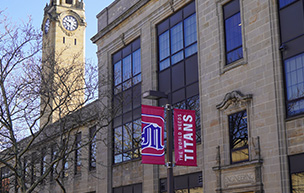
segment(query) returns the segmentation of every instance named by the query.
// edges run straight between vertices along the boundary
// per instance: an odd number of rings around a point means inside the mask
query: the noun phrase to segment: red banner
[[[145,164],[156,164],[163,165],[165,164],[164,149],[164,109],[165,108],[152,106],[142,105],[142,153],[141,151],[142,159],[142,163]]]
[[[197,166],[196,147],[196,129],[195,124],[196,126],[195,117],[195,111],[189,110],[178,109],[174,109],[174,129],[175,159],[176,165],[185,166]]]

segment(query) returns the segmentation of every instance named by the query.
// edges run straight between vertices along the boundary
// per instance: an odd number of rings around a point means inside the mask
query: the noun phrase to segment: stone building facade
[[[174,166],[174,187],[176,192],[259,193],[287,193],[304,192],[304,105],[303,101],[304,81],[304,15],[303,0],[160,0],[116,0],[97,15],[98,31],[91,41],[97,45],[99,77],[104,82],[99,88],[99,102],[106,104],[115,114],[111,125],[97,134],[96,153],[96,164],[94,170],[85,170],[90,162],[88,154],[82,153],[81,175],[70,175],[66,184],[69,192],[106,193],[154,193],[167,191],[166,179],[167,173],[165,166],[157,165],[141,164],[140,151],[141,129],[140,113],[141,104],[157,106],[161,106],[169,102],[176,108],[182,108],[196,110],[197,125],[197,167]],[[142,98],[142,93],[149,90],[161,91],[168,95],[168,99],[150,100]],[[86,126],[81,127],[82,131],[88,133],[88,129],[95,124],[97,129],[102,126],[102,120],[97,116]],[[59,188],[48,184],[47,189],[60,192]],[[103,98],[104,93],[111,93],[111,98]]]
[[[165,104],[165,100],[153,101],[135,97],[148,90],[156,90],[164,92],[169,95],[169,100],[175,107],[195,109],[199,120],[197,133],[198,167],[174,167],[175,187],[180,192],[301,192],[303,187],[304,132],[303,121],[303,46],[302,41],[304,32],[303,23],[303,0],[278,0],[274,1],[260,0],[245,1],[241,0],[209,0],[205,1],[177,0],[117,0],[97,15],[98,23],[98,32],[91,40],[99,47],[97,52],[100,76],[106,74],[112,83],[106,89],[113,93],[113,99],[108,101],[114,105],[120,104],[122,108],[109,131],[109,136],[113,149],[105,148],[101,161],[108,164],[108,168],[103,168],[104,178],[99,185],[103,192],[166,192],[166,168],[162,166],[141,165],[136,142],[140,131],[136,126],[139,118],[139,104],[161,106]],[[123,134],[133,131],[131,138]],[[125,100],[119,101],[119,96]]]

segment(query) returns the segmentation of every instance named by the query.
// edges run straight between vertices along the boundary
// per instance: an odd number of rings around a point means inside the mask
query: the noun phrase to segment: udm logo
[[[162,140],[163,136],[162,135],[162,131],[160,126],[154,123],[150,123],[143,128],[142,135],[142,155],[159,156],[165,155],[164,154],[163,149],[164,151],[164,145],[162,144]]]

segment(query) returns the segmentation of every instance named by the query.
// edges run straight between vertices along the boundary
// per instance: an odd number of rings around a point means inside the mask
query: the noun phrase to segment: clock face
[[[65,29],[69,31],[73,31],[77,29],[78,25],[77,19],[74,17],[70,15],[66,16],[65,16],[62,21],[62,23]]]
[[[50,25],[50,19],[48,18],[45,23],[44,31],[46,35],[48,33]]]

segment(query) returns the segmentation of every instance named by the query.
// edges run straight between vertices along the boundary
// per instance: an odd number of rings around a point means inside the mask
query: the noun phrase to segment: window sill
[[[114,167],[126,164],[134,162],[141,161],[141,157],[139,158],[138,158],[126,161],[117,163],[113,163],[112,166]]]
[[[225,64],[222,68],[221,70],[221,74],[225,74],[224,73],[240,66],[246,65],[247,63],[244,58],[242,58],[234,62],[229,64]]]
[[[301,114],[300,114],[288,117],[285,119],[286,122],[293,121],[297,119],[304,118],[304,113],[303,113]]]

